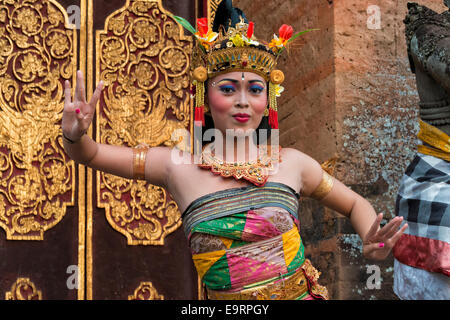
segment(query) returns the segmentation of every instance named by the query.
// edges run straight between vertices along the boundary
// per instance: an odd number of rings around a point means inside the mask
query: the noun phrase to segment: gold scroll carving
[[[68,23],[67,13],[56,1],[20,0],[0,0],[0,225],[6,232],[7,240],[43,240],[44,232],[57,224],[65,216],[66,206],[74,204],[74,164],[66,158],[62,145],[60,124],[63,108],[63,84],[65,79],[71,79],[75,69],[76,33]]]
[[[190,74],[190,55],[193,43],[191,37],[185,36],[182,27],[174,21],[162,7],[160,0],[136,1],[128,0],[125,6],[108,17],[103,31],[97,31],[97,79],[105,81],[105,86],[97,112],[97,141],[113,145],[122,145],[133,147],[142,144],[172,147],[177,143],[170,138],[176,129],[189,130],[191,125]],[[171,200],[164,189],[148,184],[144,181],[134,181],[103,173],[97,173],[97,205],[105,209],[106,217],[112,228],[126,236],[128,245],[163,245],[165,237],[181,225],[180,213],[175,202]]]
[[[139,287],[135,290],[134,295],[130,295],[127,300],[164,300],[164,296],[159,294],[158,293],[151,282],[142,282]]]
[[[215,15],[216,12],[218,7],[222,1],[223,0],[208,0],[207,2],[208,20],[210,24],[210,28],[212,28],[212,22],[214,21]]]
[[[18,278],[12,287],[10,292],[6,292],[5,299],[8,300],[42,300],[42,292],[36,289],[35,283],[31,282],[29,278]]]

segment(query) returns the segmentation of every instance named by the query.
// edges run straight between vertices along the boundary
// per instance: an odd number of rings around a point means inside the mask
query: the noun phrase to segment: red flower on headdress
[[[292,26],[284,24],[280,27],[279,32],[280,38],[286,41],[290,39],[291,38],[293,34],[293,30]]]
[[[254,31],[254,24],[253,22],[249,22],[249,24],[247,32],[247,38],[250,39],[251,39],[252,36]]]
[[[275,35],[271,42],[269,43],[269,47],[276,51],[277,52],[286,46],[286,45],[291,38],[293,34],[293,30],[292,26],[284,24],[279,28],[279,37]]]
[[[198,19],[197,20],[197,27],[201,37],[203,37],[207,35],[208,33],[208,19],[206,18],[200,18]]]
[[[206,18],[201,18],[197,19],[197,27],[198,31],[194,34],[195,36],[203,46],[207,49],[209,49],[209,46],[215,41],[218,36],[218,33],[213,32],[209,30],[208,23],[208,19]]]

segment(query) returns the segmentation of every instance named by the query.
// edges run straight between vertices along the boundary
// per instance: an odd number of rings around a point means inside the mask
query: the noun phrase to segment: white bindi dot
[[[244,73],[242,73],[242,81],[246,80],[245,79]]]

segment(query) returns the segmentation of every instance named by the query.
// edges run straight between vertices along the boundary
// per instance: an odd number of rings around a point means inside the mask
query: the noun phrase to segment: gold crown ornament
[[[302,34],[316,29],[311,29],[294,34],[291,26],[284,24],[279,28],[279,36],[275,35],[268,44],[257,40],[254,35],[254,22],[246,22],[245,16],[240,15],[239,22],[232,26],[231,19],[228,19],[228,26],[221,25],[217,33],[209,28],[207,18],[197,19],[197,28],[192,27],[183,17],[171,16],[196,37],[197,44],[192,55],[192,72],[195,95],[195,110],[194,121],[196,125],[204,124],[204,118],[205,106],[204,102],[205,88],[205,82],[209,79],[221,74],[235,71],[256,73],[265,79],[269,84],[269,125],[274,129],[278,129],[277,99],[284,90],[281,85],[285,78],[283,72],[276,68],[278,59],[289,43]]]

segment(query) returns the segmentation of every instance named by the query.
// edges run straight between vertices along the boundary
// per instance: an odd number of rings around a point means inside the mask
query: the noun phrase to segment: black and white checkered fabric
[[[396,203],[396,214],[404,217],[404,223],[408,223],[408,227],[393,249],[394,259],[394,283],[393,290],[400,299],[415,300],[425,300],[450,299],[450,162],[431,156],[418,153],[406,170],[401,182]]]
[[[406,234],[442,241],[450,243],[450,162],[431,156],[418,153],[406,170],[401,182],[396,203],[396,214],[404,217],[404,221],[408,223],[409,226],[405,233]]]

